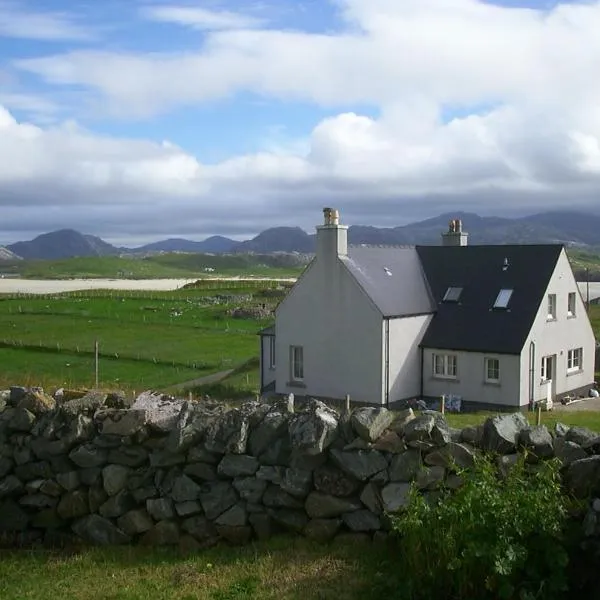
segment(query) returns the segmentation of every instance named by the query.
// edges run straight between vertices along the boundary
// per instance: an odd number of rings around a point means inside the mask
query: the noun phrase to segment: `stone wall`
[[[557,456],[563,461],[565,484],[579,497],[591,497],[586,533],[598,535],[600,502],[592,503],[600,488],[600,437],[587,429],[558,426],[551,432],[545,427],[529,427],[522,413],[499,416],[478,427],[452,430],[439,412],[425,412],[416,417],[410,410],[394,414],[383,408],[358,408],[341,415],[314,399],[294,408],[289,401],[249,402],[234,410],[212,401],[192,402],[144,393],[129,407],[120,395],[91,392],[81,398],[51,397],[39,389],[12,388],[0,394],[0,533],[13,542],[120,544],[181,545],[193,549],[223,541],[236,544],[286,531],[324,541],[343,535],[383,537],[389,525],[386,515],[404,508],[412,481],[425,494],[433,494],[439,486],[459,487],[462,481],[453,469],[472,466],[475,454],[483,449],[497,452],[503,468],[515,463],[518,448],[527,448],[536,461]]]

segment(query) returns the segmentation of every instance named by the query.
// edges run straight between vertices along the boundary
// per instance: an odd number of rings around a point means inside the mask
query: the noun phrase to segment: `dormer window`
[[[458,302],[460,298],[463,288],[461,287],[448,287],[443,298],[443,302]]]
[[[513,291],[512,289],[501,289],[496,299],[494,304],[494,308],[501,309],[506,309],[511,298]]]

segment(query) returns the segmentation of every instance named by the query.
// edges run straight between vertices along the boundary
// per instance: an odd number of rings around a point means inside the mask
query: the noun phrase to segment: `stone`
[[[10,499],[6,500],[0,502],[0,533],[7,532],[24,531],[27,529],[29,522],[29,518],[27,514],[17,503]]]
[[[149,456],[150,467],[163,468],[179,465],[185,463],[186,459],[185,454],[174,454],[165,450],[154,450]]]
[[[459,470],[472,468],[475,463],[475,452],[469,445],[462,443],[450,442],[442,448],[432,451],[426,455],[424,461],[426,465],[433,466],[440,466],[446,468],[459,469]]]
[[[444,467],[438,466],[433,466],[431,467],[425,467],[421,469],[416,478],[415,483],[416,487],[420,490],[432,490],[438,488],[444,480],[446,474]]]
[[[275,440],[259,457],[259,461],[262,465],[283,466],[290,466],[292,459],[292,450],[289,438],[287,437],[283,437]]]
[[[574,442],[567,441],[564,437],[557,437],[554,441],[554,454],[563,464],[565,466],[577,460],[588,457],[586,451]]]
[[[506,477],[512,468],[517,464],[520,459],[520,455],[516,453],[512,454],[497,456],[497,463],[501,476]]]
[[[109,434],[121,436],[131,436],[144,429],[146,424],[146,418],[147,414],[145,410],[133,409],[113,409],[109,408],[98,410],[94,415],[94,422],[99,432],[103,434]]]
[[[62,403],[60,407],[61,412],[68,415],[76,416],[82,414],[90,416],[94,414],[96,410],[100,409],[105,404],[107,397],[106,393],[96,390],[92,390],[80,397],[72,399]]]
[[[130,536],[125,533],[114,525],[111,521],[100,516],[92,514],[81,519],[75,522],[72,527],[74,533],[88,542],[97,545],[109,546],[129,543],[131,540]]]
[[[0,479],[7,475],[12,470],[13,466],[13,462],[11,459],[4,457],[0,457]]]
[[[57,440],[50,440],[43,438],[32,439],[30,447],[36,457],[42,460],[49,459],[68,452],[69,447],[66,441],[61,439]]]
[[[285,476],[285,468],[280,466],[261,466],[256,473],[256,478],[260,480],[270,482],[280,486]]]
[[[89,514],[90,510],[88,496],[88,491],[76,490],[68,493],[63,496],[58,504],[56,511],[61,519],[67,520],[79,518]]]
[[[259,540],[265,540],[270,538],[273,532],[272,517],[265,513],[257,513],[255,514],[250,514],[248,518],[249,522],[253,529],[256,536]]]
[[[213,481],[217,479],[217,472],[215,466],[205,463],[200,462],[187,465],[184,468],[184,473],[195,480],[202,481]]]
[[[208,519],[213,520],[217,518],[236,503],[238,499],[234,488],[229,482],[217,481],[205,483],[201,486],[200,501],[205,514]]]
[[[384,456],[380,453],[376,451],[363,451],[345,452],[333,449],[330,453],[332,461],[343,471],[359,481],[365,481],[377,473],[386,469],[388,465]]]
[[[452,441],[452,431],[443,414],[436,411],[424,411],[421,416],[432,416],[434,420],[430,435],[430,441],[437,446],[442,446]]]
[[[501,415],[489,418],[485,421],[483,434],[482,445],[483,449],[501,454],[509,454],[515,452],[521,430],[529,428],[527,420],[521,412],[508,415]]]
[[[35,513],[32,517],[31,522],[31,526],[35,528],[48,529],[55,529],[63,525],[64,521],[59,515],[56,508],[48,508]]]
[[[148,460],[148,451],[144,448],[140,446],[120,446],[122,447],[111,449],[108,454],[108,463],[135,468],[144,465]]]
[[[338,532],[342,523],[342,519],[311,519],[306,525],[304,529],[304,535],[309,539],[321,543],[326,543],[332,540]]]
[[[130,468],[119,465],[111,465],[113,464],[105,466],[102,472],[104,490],[110,496],[115,495],[126,487],[128,478],[131,472]]]
[[[381,523],[379,517],[375,515],[367,509],[362,509],[352,512],[346,513],[342,516],[342,520],[351,531],[356,532],[373,532],[381,529]]]
[[[460,441],[471,445],[475,447],[481,447],[483,438],[484,428],[484,424],[474,426],[467,426],[461,430]]]
[[[131,494],[135,501],[139,504],[145,504],[145,501],[149,499],[155,499],[158,495],[158,491],[154,485],[145,486],[131,490]]]
[[[459,489],[464,483],[464,478],[454,473],[449,473],[446,479],[445,485],[447,489],[454,490]]]
[[[375,442],[381,435],[392,423],[395,419],[395,414],[383,407],[364,407],[355,409],[352,413],[351,418],[351,423],[354,430],[361,439],[367,442]]]
[[[345,445],[341,445],[341,439],[336,440],[335,444],[337,448],[345,451],[358,450],[370,450],[373,444],[362,439],[363,438],[358,437],[353,440],[349,443]]]
[[[257,503],[261,502],[262,497],[266,489],[268,484],[266,480],[260,480],[254,477],[247,477],[245,478],[238,478],[233,481],[233,486],[238,493],[241,499],[251,503]]]
[[[102,472],[101,468],[97,467],[92,467],[79,470],[79,474],[81,481],[84,485],[91,486],[99,482],[101,477]]]
[[[530,427],[522,430],[519,434],[519,445],[527,451],[531,453],[535,458],[551,458],[554,454],[553,440],[548,428],[544,425]]]
[[[383,488],[381,495],[384,512],[393,513],[398,512],[409,504],[410,498],[411,484],[407,483],[391,483]]]
[[[406,452],[393,456],[389,470],[389,477],[391,482],[410,482],[414,480],[422,467],[421,453],[417,450],[413,449],[408,449]]]
[[[25,409],[37,416],[39,416],[54,410],[56,406],[56,401],[53,397],[46,394],[40,389],[31,388],[19,402],[16,409]]]
[[[244,527],[247,523],[247,513],[243,504],[237,503],[218,517],[215,521],[215,524],[219,526],[238,527]]]
[[[8,427],[14,431],[25,432],[30,432],[35,424],[36,416],[30,411],[25,408],[21,407],[16,409],[8,423]]]
[[[131,510],[117,519],[117,526],[128,535],[133,536],[144,533],[152,528],[154,524],[146,511],[142,509],[135,510]]]
[[[185,401],[172,399],[162,394],[156,394],[150,391],[146,391],[139,395],[136,399],[131,408],[133,410],[145,411],[146,415],[146,424],[150,429],[160,433],[169,433],[176,426],[181,412],[184,407]]]
[[[382,436],[372,445],[373,449],[382,452],[393,454],[398,454],[403,452],[407,449],[404,441],[400,435],[394,431],[388,430],[382,434]]]
[[[356,500],[335,497],[326,495],[319,492],[311,492],[307,498],[304,507],[307,514],[310,518],[319,519],[337,517],[345,513],[361,509],[362,505]]]
[[[99,509],[102,504],[108,499],[108,496],[104,490],[100,485],[94,485],[88,489],[88,499],[90,511],[92,513],[96,513]]]
[[[241,454],[245,454],[247,450],[248,439],[250,427],[248,416],[238,409],[232,409],[215,420],[207,430],[204,446],[208,451],[222,453]]]
[[[586,498],[593,495],[600,495],[600,455],[595,455],[590,457],[576,460],[569,464],[566,468],[564,476],[564,482],[567,488],[578,498]]]
[[[171,492],[171,496],[175,502],[195,501],[200,497],[201,486],[194,482],[191,478],[184,474],[177,478],[174,484]]]
[[[278,486],[270,484],[263,495],[262,502],[265,506],[273,508],[285,508],[300,509],[303,505],[302,501],[285,492]]]
[[[287,433],[289,418],[289,414],[281,411],[274,407],[263,418],[259,424],[251,431],[248,442],[250,453],[254,456],[259,456],[265,452],[278,438],[282,437]]]
[[[404,440],[408,443],[416,441],[431,441],[432,437],[432,432],[435,421],[434,415],[430,413],[427,414],[423,413],[406,423],[403,429]]]
[[[414,411],[410,408],[398,411],[395,411],[395,418],[391,425],[390,425],[389,429],[393,431],[401,436],[404,435],[404,430],[407,424],[416,418]]]
[[[115,495],[110,497],[99,507],[98,511],[100,515],[106,518],[117,518],[122,516],[129,511],[136,507],[136,503],[132,496],[126,490],[122,490]]]
[[[302,533],[308,521],[308,519],[304,511],[296,510],[285,508],[280,508],[278,509],[271,509],[268,514],[272,517],[274,521],[286,529],[296,533]]]
[[[175,511],[179,517],[187,517],[202,513],[202,508],[201,504],[197,501],[188,501],[184,502],[178,503],[175,506]]]
[[[292,496],[300,498],[305,498],[311,490],[313,476],[311,471],[301,469],[289,468],[285,470],[285,475],[281,483],[281,489]]]
[[[58,499],[41,493],[36,494],[31,494],[23,496],[18,500],[20,505],[38,510],[42,509],[56,506]]]
[[[51,480],[44,480],[39,488],[41,492],[50,496],[57,497],[63,495],[64,488],[58,484],[58,482]]]
[[[243,545],[248,543],[252,536],[252,529],[250,526],[236,527],[221,525],[217,525],[216,529],[219,536],[231,544],[236,545]]]
[[[140,540],[141,545],[156,546],[171,546],[178,545],[180,537],[179,528],[176,522],[164,520],[159,522],[144,534]]]
[[[555,438],[561,438],[565,437],[568,432],[570,428],[570,427],[560,422],[556,422],[554,426],[553,432]]]
[[[80,477],[78,471],[68,471],[70,472],[60,473],[56,475],[56,481],[63,489],[67,491],[71,491],[77,489],[80,485]]]
[[[360,500],[373,514],[378,515],[382,513],[382,507],[381,496],[379,490],[375,484],[371,483],[367,483],[360,495]]]
[[[38,461],[16,466],[14,469],[14,473],[21,481],[28,481],[36,479],[51,479],[54,475],[49,463],[45,461]]]
[[[232,478],[254,475],[260,466],[258,461],[254,456],[244,455],[226,454],[218,465],[217,471],[219,475]]]
[[[84,468],[99,467],[106,464],[108,454],[106,450],[98,448],[94,444],[87,443],[76,448],[69,453],[69,459],[79,467]]]
[[[0,481],[0,499],[20,494],[24,489],[23,484],[19,478],[14,475],[10,475]]]
[[[191,448],[190,448],[187,459],[187,463],[207,463],[211,465],[216,465],[221,459],[220,454],[213,453],[200,446],[196,446]]]
[[[588,442],[594,440],[598,435],[597,433],[592,431],[589,428],[576,426],[570,428],[564,437],[565,441],[573,442],[580,446],[584,446]]]
[[[205,516],[195,516],[184,520],[182,523],[182,529],[191,535],[197,540],[204,543],[208,541],[216,540],[217,536],[216,531],[213,524],[207,520]]]
[[[146,500],[146,506],[147,512],[151,515],[154,520],[159,521],[171,519],[175,516],[172,499],[164,498],[155,498]]]
[[[311,456],[322,454],[333,442],[337,436],[338,420],[338,414],[320,401],[311,399],[306,404],[304,411],[293,416],[289,424],[289,430],[290,442],[296,453]]]
[[[320,467],[315,470],[313,476],[314,486],[316,490],[329,495],[344,497],[350,496],[357,492],[360,487],[360,482],[338,468],[328,464]]]

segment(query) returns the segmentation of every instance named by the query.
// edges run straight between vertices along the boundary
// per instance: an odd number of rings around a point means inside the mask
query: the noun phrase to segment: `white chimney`
[[[331,208],[323,208],[324,220],[324,224],[317,227],[317,247],[316,254],[318,260],[322,260],[347,255],[347,235],[348,227],[339,224],[339,214],[338,210]]]
[[[442,233],[442,246],[468,246],[468,233],[463,231],[462,226],[462,221],[459,219],[454,219],[449,222],[449,228],[447,232]]]

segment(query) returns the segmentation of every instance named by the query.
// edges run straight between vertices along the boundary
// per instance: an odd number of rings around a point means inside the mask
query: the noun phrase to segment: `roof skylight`
[[[458,302],[460,298],[463,288],[461,287],[448,287],[443,298],[443,302]]]
[[[507,308],[509,302],[511,298],[513,291],[512,289],[501,289],[496,299],[494,304],[494,308]]]

